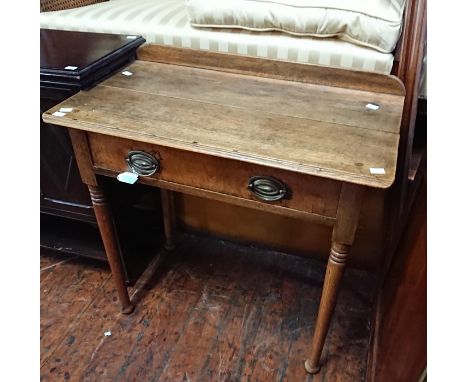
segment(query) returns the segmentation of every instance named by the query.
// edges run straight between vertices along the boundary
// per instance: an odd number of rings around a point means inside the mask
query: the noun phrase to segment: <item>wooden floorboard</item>
[[[144,277],[129,293],[138,306],[131,316],[120,315],[117,297],[107,265],[90,260],[56,256],[44,252],[41,257],[41,381],[301,381],[365,381],[373,276],[366,272],[350,269],[346,273],[338,304],[324,352],[325,365],[318,376],[311,377],[304,372],[303,363],[310,345],[324,273],[324,265],[317,261],[191,235],[180,235],[176,251],[170,253],[157,271]]]
[[[88,261],[81,261],[72,256],[59,256],[42,256],[41,265],[41,322],[40,326],[41,346],[41,365],[45,364],[53,355],[61,343],[71,338],[69,334],[74,324],[87,309],[91,303],[95,300],[97,292],[110,278],[110,274],[106,267],[98,268]]]

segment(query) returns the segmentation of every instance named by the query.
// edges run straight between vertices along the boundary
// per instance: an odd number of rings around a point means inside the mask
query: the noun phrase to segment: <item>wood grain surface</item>
[[[398,141],[398,133],[403,96],[300,83],[160,64],[136,62],[127,69],[134,75],[124,78],[119,72],[115,77],[87,92],[81,92],[42,115],[45,121],[64,126],[216,156],[380,188],[390,187],[394,179]],[[51,114],[62,107],[72,107],[73,111],[60,118]],[[379,175],[371,174],[369,168],[385,168],[385,174]],[[376,111],[366,110],[367,103],[377,103],[381,108]]]
[[[179,48],[149,44],[145,44],[138,49],[138,60],[202,68],[219,71],[249,75],[259,77],[274,78],[297,82],[314,83],[320,85],[355,89],[388,94],[404,95],[405,91],[402,81],[398,77],[356,70],[348,70],[304,63],[297,63],[279,60],[209,51],[205,51],[197,49]]]
[[[71,381],[291,381],[296,382],[329,381],[344,382],[365,380],[369,330],[367,325],[371,310],[371,291],[374,280],[370,273],[349,269],[344,277],[344,288],[339,298],[324,352],[326,361],[320,375],[310,376],[304,372],[303,362],[308,352],[325,268],[321,263],[271,251],[265,251],[211,239],[181,235],[176,248],[166,259],[159,271],[144,276],[131,291],[132,301],[136,301],[136,310],[131,316],[119,315],[117,295],[107,266],[97,263],[72,260],[62,263],[57,259],[42,258],[41,297],[41,381]]]
[[[333,123],[384,131],[398,133],[403,100],[402,96],[331,86],[321,86],[311,83],[296,83],[283,80],[255,77],[249,77],[239,74],[228,74],[220,72],[136,60],[129,69],[133,74],[130,78],[123,75],[116,75],[103,82],[104,85],[172,97],[214,104],[232,106],[264,113],[305,118],[317,121]],[[371,112],[365,108],[368,102],[380,105],[379,112]]]

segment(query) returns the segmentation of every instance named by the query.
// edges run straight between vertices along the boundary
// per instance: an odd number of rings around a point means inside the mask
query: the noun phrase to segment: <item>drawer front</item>
[[[289,208],[300,211],[335,218],[341,186],[340,182],[268,167],[171,148],[92,133],[88,133],[88,139],[95,168],[119,173],[130,169],[126,160],[130,151],[142,151],[150,154],[159,159],[159,171],[146,178],[160,180],[241,198]],[[275,185],[270,182],[280,181],[287,189],[284,199],[264,201],[271,195],[278,195]],[[267,177],[266,183],[262,178]]]

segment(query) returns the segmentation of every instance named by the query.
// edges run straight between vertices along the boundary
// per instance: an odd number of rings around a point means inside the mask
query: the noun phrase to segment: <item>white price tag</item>
[[[384,175],[386,173],[384,168],[369,168],[371,174],[378,175]]]
[[[380,107],[379,105],[371,103],[369,103],[366,105],[366,109],[373,111],[375,111],[379,109]]]
[[[130,76],[134,74],[133,73],[129,71],[123,71],[122,74],[126,76]]]
[[[134,173],[130,172],[125,172],[118,174],[117,179],[121,182],[129,184],[134,184],[138,179],[138,175]]]

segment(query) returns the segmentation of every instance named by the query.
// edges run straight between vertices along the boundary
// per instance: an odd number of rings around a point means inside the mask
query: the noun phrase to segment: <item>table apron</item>
[[[140,176],[138,182],[168,189],[175,191],[208,198],[283,215],[320,222],[327,225],[334,225],[338,203],[342,186],[342,182],[290,171],[229,159],[175,149],[157,145],[88,132],[88,140],[93,168],[97,174],[115,177],[119,172],[130,171],[126,158],[129,152],[137,150],[147,153],[158,159],[160,168],[155,174],[148,176]],[[285,185],[288,191],[286,198],[276,201],[265,201],[258,198],[248,187],[250,179],[255,176],[273,177]]]

